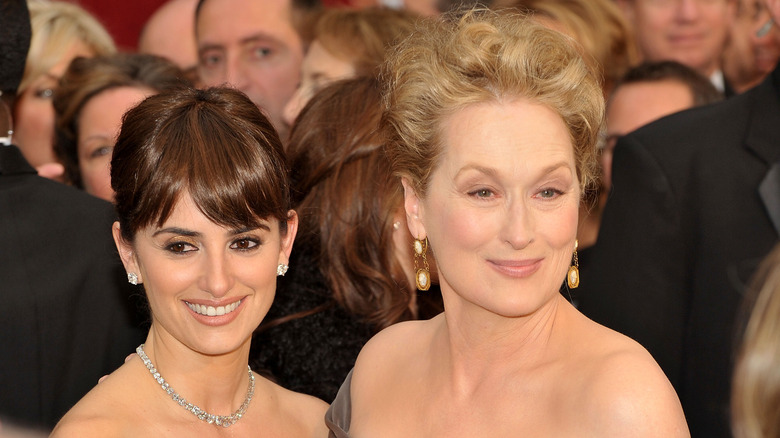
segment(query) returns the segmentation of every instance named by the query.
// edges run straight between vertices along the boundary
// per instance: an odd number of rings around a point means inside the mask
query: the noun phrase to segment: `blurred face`
[[[288,261],[298,219],[292,218],[286,236],[280,236],[277,220],[264,221],[260,229],[229,229],[213,223],[200,212],[186,192],[175,207],[170,217],[161,227],[151,226],[137,233],[134,242],[130,245],[122,241],[118,224],[114,224],[114,236],[127,271],[136,273],[143,284],[149,301],[152,315],[152,328],[159,337],[171,338],[202,354],[223,354],[248,344],[252,333],[268,311],[275,293],[277,265]]]
[[[199,54],[198,69],[201,81],[207,86],[229,85],[243,92],[268,115],[282,138],[286,138],[287,132],[282,120],[282,110],[294,92],[300,78],[301,61],[303,57],[301,40],[292,25],[289,0],[208,0],[202,6],[196,25],[197,46]]]
[[[286,124],[291,126],[302,109],[306,104],[316,93],[327,85],[338,80],[351,78],[355,76],[355,70],[353,65],[332,55],[316,39],[310,46],[308,51],[303,59],[300,84],[295,92],[284,108],[283,117]]]
[[[47,73],[37,78],[19,95],[14,110],[14,143],[18,146],[29,163],[34,167],[38,167],[44,164],[57,162],[54,149],[54,110],[52,104],[52,98],[59,79],[76,56],[89,57],[94,56],[94,52],[89,49],[82,42],[76,42]]]
[[[607,188],[611,187],[611,173],[612,161],[615,145],[618,137],[625,135],[647,124],[664,116],[689,108],[693,106],[693,97],[688,87],[680,82],[670,80],[666,81],[657,81],[641,82],[621,85],[614,92],[608,103],[606,111],[607,125],[607,139],[605,147],[601,154],[601,163],[603,171],[602,185]]]
[[[641,52],[647,61],[674,60],[691,67],[708,77],[720,68],[720,59],[733,18],[735,6],[733,0],[618,0],[628,19],[633,25]]]
[[[475,104],[452,115],[442,126],[443,154],[432,174],[426,198],[419,198],[404,179],[406,213],[412,235],[421,238],[427,236],[436,259],[440,282],[448,313],[480,309],[505,317],[525,316],[534,313],[557,296],[571,261],[575,241],[580,193],[572,144],[565,124],[557,114],[545,106],[521,100],[507,102]]]
[[[777,38],[778,31],[774,25],[765,35],[758,36],[757,32],[770,20],[770,14],[759,0],[742,0],[738,14],[731,29],[729,42],[724,53],[724,71],[732,86],[740,92],[758,84],[767,75],[773,70],[780,56],[780,43]]]
[[[104,91],[91,98],[83,107],[78,119],[78,128],[77,149],[79,170],[85,191],[93,195],[109,201],[113,201],[114,194],[110,184],[110,163],[114,146],[120,130],[122,117],[126,111],[154,92],[150,88],[120,87]]]

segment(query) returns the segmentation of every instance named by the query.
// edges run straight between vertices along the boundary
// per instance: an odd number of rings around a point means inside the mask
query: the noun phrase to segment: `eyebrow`
[[[95,134],[86,137],[82,139],[82,142],[87,142],[97,140],[103,141],[104,140],[114,140],[113,136],[106,134]]]
[[[284,45],[281,40],[265,33],[256,33],[240,40],[239,41],[239,46],[243,46],[247,44],[258,42],[271,42],[278,45]],[[199,54],[211,50],[217,50],[226,51],[226,45],[218,43],[206,43],[197,49]]]
[[[168,227],[155,231],[152,236],[155,237],[161,234],[172,234],[189,237],[200,237],[202,233],[195,231],[182,228],[178,227]],[[230,230],[229,233],[231,235],[237,235],[252,231],[258,229],[263,229],[270,232],[270,227],[265,224],[261,224],[256,227],[244,227],[236,229]]]
[[[484,174],[488,176],[495,177],[497,176],[497,170],[493,168],[477,165],[471,164],[467,164],[458,171],[455,176],[456,178],[462,173],[469,170],[474,170]],[[542,175],[546,175],[555,171],[561,168],[568,168],[570,164],[565,161],[561,161],[545,167],[539,174]]]

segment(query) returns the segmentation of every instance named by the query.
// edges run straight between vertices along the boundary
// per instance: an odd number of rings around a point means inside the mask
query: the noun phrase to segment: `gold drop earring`
[[[424,291],[429,290],[431,281],[430,276],[429,266],[426,255],[428,244],[427,237],[422,240],[415,238],[413,245],[415,255],[414,256],[414,266],[416,273],[415,278],[417,289]],[[421,257],[423,265],[422,268],[418,267],[418,262]]]
[[[575,240],[575,245],[573,255],[573,263],[570,267],[567,274],[567,284],[570,289],[574,289],[578,287],[580,282],[580,279],[578,267],[578,255],[577,257],[578,240]]]

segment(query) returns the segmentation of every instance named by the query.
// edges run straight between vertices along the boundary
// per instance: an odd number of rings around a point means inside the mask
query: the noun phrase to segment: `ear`
[[[287,228],[286,234],[281,237],[281,246],[280,250],[279,263],[284,264],[289,264],[289,260],[295,237],[297,233],[299,221],[297,214],[294,210],[288,210]]]
[[[406,212],[407,224],[410,232],[414,238],[420,239],[424,239],[427,235],[422,219],[422,208],[421,201],[411,183],[407,178],[403,177],[401,180],[404,191],[404,207]]]
[[[138,277],[139,284],[144,282],[143,280],[135,254],[134,250],[131,244],[126,241],[121,234],[121,231],[119,222],[114,222],[112,228],[112,233],[114,241],[123,264],[127,273],[135,273]]]

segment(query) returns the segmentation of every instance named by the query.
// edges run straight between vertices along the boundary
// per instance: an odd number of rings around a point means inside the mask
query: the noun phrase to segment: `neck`
[[[145,352],[160,374],[178,394],[211,414],[222,415],[229,415],[239,408],[246,398],[249,381],[247,369],[250,339],[245,342],[240,348],[227,354],[215,355],[207,355],[196,351],[157,329],[154,322],[144,345]],[[146,376],[152,384],[158,385],[150,375]],[[171,407],[175,406],[175,402],[171,401]]]
[[[483,309],[474,309],[472,305],[468,305],[471,309],[448,307],[445,300],[445,322],[441,335],[442,348],[449,353],[444,355],[443,359],[449,363],[445,366],[450,369],[453,387],[464,395],[468,395],[483,382],[510,374],[534,368],[553,359],[556,352],[553,346],[560,322],[560,316],[571,306],[561,297],[557,295],[532,314],[520,317],[503,317]]]

